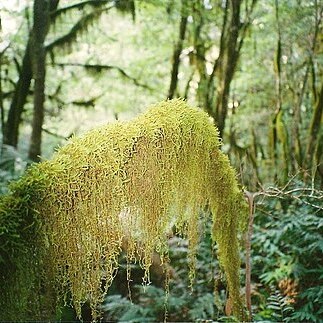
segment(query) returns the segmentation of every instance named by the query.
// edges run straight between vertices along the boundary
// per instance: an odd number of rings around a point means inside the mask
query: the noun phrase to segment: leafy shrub
[[[260,283],[259,293],[268,297],[271,291],[270,286],[280,287],[281,297],[285,296],[294,307],[294,311],[289,318],[294,321],[309,321],[318,322],[323,319],[323,270],[322,261],[323,241],[322,232],[323,220],[322,216],[323,210],[319,207],[316,196],[305,196],[299,199],[292,194],[283,200],[276,198],[270,200],[266,199],[265,203],[259,205],[255,220],[255,230],[253,242],[253,278],[256,283]],[[278,294],[273,293],[268,299],[267,303],[260,299],[255,297],[255,303],[258,307],[258,312],[265,308],[271,310],[266,312],[265,318],[271,315],[275,318],[277,307],[281,306],[284,298],[280,298]],[[276,304],[272,303],[276,296]]]

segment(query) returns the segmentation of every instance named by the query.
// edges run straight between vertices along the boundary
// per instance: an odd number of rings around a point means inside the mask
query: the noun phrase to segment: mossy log
[[[212,213],[213,227],[213,237],[218,246],[218,258],[225,273],[234,315],[243,320],[244,307],[239,290],[239,271],[240,267],[238,233],[246,223],[247,205],[237,184],[235,171],[231,168],[228,158],[221,152],[217,129],[203,111],[189,107],[183,100],[164,101],[151,107],[146,113],[129,122],[119,122],[97,128],[80,137],[72,138],[67,145],[59,149],[51,160],[32,165],[21,179],[11,185],[11,192],[0,200],[0,265],[2,282],[0,289],[1,320],[36,319],[50,319],[59,305],[69,299],[80,317],[82,304],[86,301],[91,302],[92,314],[96,318],[98,306],[102,301],[118,267],[118,258],[125,240],[127,244],[127,258],[129,262],[139,257],[139,263],[145,271],[144,281],[149,281],[149,270],[154,252],[158,252],[162,259],[168,259],[167,237],[173,228],[189,240],[189,262],[193,278],[196,251],[200,236],[199,217],[206,205]]]

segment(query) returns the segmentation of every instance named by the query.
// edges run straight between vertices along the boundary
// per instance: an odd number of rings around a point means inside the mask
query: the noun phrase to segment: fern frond
[[[272,293],[268,299],[268,303],[267,308],[271,310],[272,314],[271,315],[273,319],[281,321],[289,321],[291,317],[291,315],[294,311],[293,307],[289,304],[286,298],[277,290],[273,289]]]

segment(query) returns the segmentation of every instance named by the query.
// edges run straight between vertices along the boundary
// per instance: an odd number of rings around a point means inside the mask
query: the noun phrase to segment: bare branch
[[[312,207],[318,210],[323,210],[323,191],[312,187],[297,187],[291,188],[292,182],[299,174],[295,174],[283,187],[270,186],[266,188],[262,187],[260,191],[252,193],[254,198],[258,196],[263,196],[264,198],[268,197],[270,198],[287,199],[285,198],[293,199],[299,202]],[[311,202],[314,200],[316,202]]]

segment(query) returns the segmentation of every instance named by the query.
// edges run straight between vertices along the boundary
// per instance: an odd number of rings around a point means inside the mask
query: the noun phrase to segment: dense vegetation
[[[323,240],[322,236],[323,216],[323,60],[322,33],[323,5],[319,0],[272,0],[268,1],[246,0],[164,0],[119,0],[113,1],[21,0],[2,2],[1,7],[0,81],[1,145],[0,174],[2,194],[7,194],[9,182],[24,174],[27,164],[52,157],[54,150],[74,134],[79,135],[90,129],[117,119],[126,120],[145,110],[150,104],[169,98],[181,97],[207,112],[218,128],[223,143],[222,150],[228,155],[249,198],[249,202],[255,210],[251,232],[241,239],[242,249],[241,276],[247,278],[247,293],[250,288],[253,320],[290,321],[320,321],[323,317],[323,266],[322,262]],[[152,284],[142,290],[140,268],[133,264],[131,287],[125,283],[128,271],[127,262],[121,268],[102,306],[105,319],[140,322],[164,319],[165,314],[170,321],[230,320],[230,304],[227,300],[225,279],[220,271],[217,259],[218,246],[211,243],[211,225],[205,223],[205,235],[201,234],[193,290],[188,290],[190,266],[187,261],[188,246],[186,240],[175,234],[169,239],[170,275],[169,289],[164,287],[159,269],[152,266]],[[1,266],[6,269],[10,250],[16,250],[21,238],[13,234],[12,247],[6,239],[23,221],[13,210],[22,203],[28,209],[33,195],[31,191],[27,196],[3,197],[1,206],[10,202],[12,213],[0,211]],[[68,304],[55,317],[72,318],[75,314]],[[27,267],[31,261],[23,246],[15,256],[24,258],[23,263]],[[18,301],[24,302],[24,291],[12,290]],[[31,190],[42,191],[42,184],[29,183]],[[248,286],[248,273],[249,261],[251,265],[251,285]],[[19,279],[28,280],[28,275],[22,269]],[[19,191],[19,182],[12,186]]]

